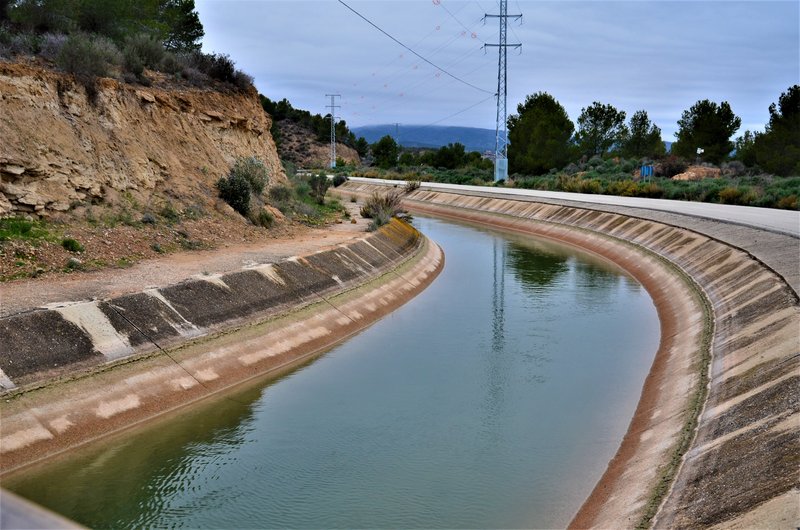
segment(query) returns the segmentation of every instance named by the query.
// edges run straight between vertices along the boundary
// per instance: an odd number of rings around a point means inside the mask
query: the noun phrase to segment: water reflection
[[[182,413],[178,420],[173,415],[160,419],[143,431],[131,436],[121,436],[94,446],[90,453],[77,451],[69,456],[47,464],[42,470],[46,480],[28,481],[19,476],[4,482],[4,486],[13,489],[22,496],[31,498],[57,512],[64,513],[90,527],[126,528],[151,526],[176,496],[184,496],[203,486],[195,480],[206,473],[210,476],[202,482],[207,486],[213,482],[214,469],[231,464],[237,457],[236,448],[244,444],[252,427],[254,412],[253,405],[260,397],[263,389],[253,389],[233,397],[219,398]],[[35,474],[40,471],[33,468],[28,473]],[[141,488],[132,488],[131,484],[139,484]]]
[[[556,253],[549,250],[545,244],[535,244],[523,245],[516,243],[508,243],[508,267],[518,280],[525,288],[534,292],[538,292],[545,288],[552,286],[559,278],[568,272],[568,256],[563,253]]]

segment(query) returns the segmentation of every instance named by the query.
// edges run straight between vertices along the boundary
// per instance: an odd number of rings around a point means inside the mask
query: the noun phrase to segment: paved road
[[[744,225],[800,238],[800,212],[763,208],[682,201],[559,192],[542,191],[511,188],[494,188],[481,186],[459,185],[427,182],[422,184],[420,188],[438,191],[454,191],[471,194],[490,195],[496,197],[535,198],[580,202],[602,205],[619,206],[662,211]],[[352,182],[379,183],[405,185],[404,181],[350,177]]]

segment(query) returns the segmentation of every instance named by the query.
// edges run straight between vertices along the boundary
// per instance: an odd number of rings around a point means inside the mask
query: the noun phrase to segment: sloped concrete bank
[[[0,341],[4,344],[0,360],[4,390],[0,404],[3,425],[0,434],[0,474],[5,474],[96,438],[131,427],[143,421],[257,378],[283,372],[309,360],[331,345],[359,331],[407,301],[433,281],[444,264],[442,251],[409,225],[396,220],[359,241],[326,251],[235,272],[107,300],[77,303],[0,318]]]
[[[652,296],[661,321],[661,343],[627,433],[613,461],[570,525],[574,527],[763,527],[794,527],[798,518],[800,478],[797,465],[800,443],[800,312],[796,293],[786,281],[749,252],[688,229],[629,215],[568,206],[431,191],[423,188],[404,196],[404,202],[411,210],[554,239],[583,248],[614,260],[640,281]],[[339,190],[363,197],[375,191],[386,192],[385,185],[349,182]]]

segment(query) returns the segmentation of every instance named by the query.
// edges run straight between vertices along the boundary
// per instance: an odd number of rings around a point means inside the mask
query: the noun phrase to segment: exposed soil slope
[[[211,210],[216,200],[214,181],[228,172],[236,157],[255,156],[266,162],[274,182],[285,178],[270,132],[271,118],[263,111],[255,92],[188,89],[176,86],[169,88],[160,83],[146,88],[101,78],[95,100],[88,98],[85,89],[69,77],[34,65],[0,63],[0,215],[33,213],[42,217],[97,203],[116,204],[126,200],[145,206],[155,206],[170,200],[180,206],[199,205]]]

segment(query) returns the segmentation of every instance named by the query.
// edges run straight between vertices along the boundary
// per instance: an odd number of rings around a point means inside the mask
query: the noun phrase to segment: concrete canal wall
[[[222,275],[192,280],[167,287],[111,299],[66,304],[0,319],[2,385],[0,448],[0,472],[7,473],[25,465],[211,395],[251,379],[304,363],[328,346],[360,330],[402,304],[426,287],[441,270],[444,258],[439,248],[409,225],[393,220],[390,224],[355,242],[326,251]]]
[[[646,287],[656,304],[662,326],[660,347],[627,433],[615,458],[571,524],[574,528],[655,526],[660,527],[797,527],[800,480],[797,457],[800,452],[800,311],[796,289],[791,284],[796,278],[796,259],[800,246],[797,237],[743,228],[742,246],[716,238],[713,227],[699,219],[655,216],[645,210],[617,208],[614,212],[551,203],[492,197],[490,190],[479,195],[423,189],[404,194],[404,202],[411,211],[472,222],[558,240],[603,255],[622,266]],[[374,192],[404,191],[384,184],[349,182],[340,189],[342,193],[364,197]],[[760,236],[780,244],[759,245]]]

